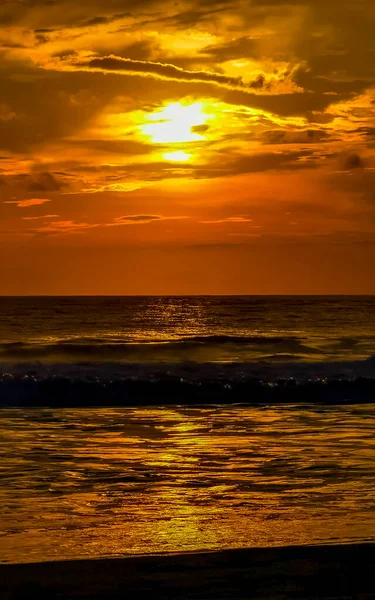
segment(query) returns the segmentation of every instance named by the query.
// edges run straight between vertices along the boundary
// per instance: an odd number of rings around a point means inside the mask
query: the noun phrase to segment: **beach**
[[[312,598],[375,598],[372,573],[375,550],[375,474],[374,469],[375,385],[375,327],[374,298],[196,298],[2,299],[0,331],[0,598],[139,598]]]
[[[33,564],[0,565],[0,595],[3,600],[10,600],[29,597],[78,599],[125,598],[149,597],[153,598],[222,599],[266,598],[270,600],[299,599],[359,599],[368,600],[375,597],[375,585],[372,568],[375,563],[375,543],[331,546],[313,546],[236,550],[218,552],[134,557],[119,559],[68,561]]]

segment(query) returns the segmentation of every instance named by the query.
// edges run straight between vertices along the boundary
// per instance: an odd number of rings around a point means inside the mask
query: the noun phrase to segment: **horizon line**
[[[375,297],[375,292],[373,293],[317,293],[275,294],[250,294],[242,293],[234,294],[203,294],[117,294],[0,294],[0,299],[3,298],[149,298],[153,297],[166,298],[182,298],[217,297],[254,297],[282,297],[286,298],[299,297]]]

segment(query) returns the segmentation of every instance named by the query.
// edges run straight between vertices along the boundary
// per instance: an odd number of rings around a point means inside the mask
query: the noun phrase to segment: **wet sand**
[[[247,549],[173,555],[141,556],[118,559],[106,559],[53,562],[48,563],[0,565],[0,598],[4,600],[27,598],[45,599],[60,598],[118,599],[147,597],[151,598],[190,599],[272,599],[276,600],[304,598],[315,599],[375,599],[375,544],[362,544],[327,546],[310,546],[258,549]]]

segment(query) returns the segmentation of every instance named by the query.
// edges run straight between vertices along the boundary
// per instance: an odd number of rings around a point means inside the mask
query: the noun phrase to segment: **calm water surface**
[[[121,556],[131,553],[153,553],[258,546],[343,542],[375,539],[375,405],[361,406],[323,407],[319,406],[245,407],[88,409],[3,409],[0,414],[0,553],[2,562],[27,562],[40,560]]]

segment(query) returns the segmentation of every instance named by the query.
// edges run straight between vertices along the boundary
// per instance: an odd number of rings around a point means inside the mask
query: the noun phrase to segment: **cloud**
[[[230,217],[218,220],[201,221],[200,223],[205,224],[212,224],[231,223],[248,223],[252,222],[252,219],[247,217],[248,216],[233,216],[231,217]]]
[[[68,194],[87,193],[93,194],[109,192],[114,193],[129,193],[139,190],[149,188],[162,180],[175,180],[182,177],[190,179],[213,179],[266,171],[276,171],[280,172],[318,168],[329,154],[320,149],[303,149],[291,152],[281,151],[258,153],[254,152],[250,154],[233,151],[232,147],[222,146],[220,151],[215,153],[205,162],[191,163],[172,166],[165,161],[132,162],[125,170],[119,165],[111,165],[107,175],[105,171],[94,171],[94,179],[89,187],[81,187],[65,193]],[[115,179],[115,183],[100,184],[104,179],[110,180]],[[86,177],[90,177],[89,169]],[[81,169],[85,172],[85,165]]]
[[[115,218],[114,220],[115,224],[119,225],[124,224],[135,224],[148,223],[167,220],[179,220],[189,218],[185,216],[173,216],[169,217],[160,215],[136,214],[138,215],[127,215]]]
[[[238,59],[236,58],[247,56],[252,56],[256,50],[259,43],[259,39],[255,39],[245,36],[243,36],[222,44],[208,46],[202,49],[201,53],[206,54],[213,55],[217,60],[224,61]]]
[[[158,46],[156,41],[146,40],[138,40],[127,45],[117,49],[117,56],[130,59],[139,60],[150,60],[155,50],[160,50]],[[100,48],[99,44],[96,48],[99,52]]]
[[[313,129],[310,129],[305,131],[296,131],[274,130],[268,130],[261,134],[260,139],[263,144],[314,144],[326,141],[329,137],[329,135],[326,131]]]
[[[238,154],[230,155],[230,151],[226,151],[226,162],[222,161],[217,166],[213,165],[201,166],[192,169],[191,176],[197,179],[205,179],[223,177],[227,177],[244,174],[271,171],[292,171],[296,170],[317,168],[320,160],[324,159],[324,153],[317,155],[310,151],[306,150],[290,152],[261,153],[250,155]]]
[[[9,108],[6,104],[2,103],[0,103],[0,121],[10,121],[16,119],[17,117],[16,113]]]
[[[343,169],[343,170],[348,171],[361,168],[364,166],[361,158],[357,153],[353,152],[352,153],[344,154],[344,155],[339,158],[341,158],[340,162]]]
[[[126,193],[133,192],[137,190],[148,186],[149,184],[147,182],[139,181],[121,181],[116,183],[101,185],[92,185],[91,187],[82,189],[77,192],[69,192],[69,194],[74,194],[83,192],[87,194],[93,194],[106,192],[121,193]]]
[[[132,215],[127,215],[114,218],[112,222],[97,222],[91,223],[84,221],[76,221],[69,219],[57,221],[53,220],[34,229],[24,232],[29,235],[31,234],[44,236],[53,235],[59,235],[81,233],[96,229],[102,229],[112,227],[118,227],[126,225],[143,224],[171,220],[179,220],[189,218],[184,216],[169,216],[146,214],[136,214]],[[45,215],[37,218],[53,219],[60,217],[57,215]],[[32,220],[35,218],[29,218],[25,220]]]
[[[31,173],[19,173],[14,175],[6,176],[6,182],[12,186],[22,188],[28,191],[40,191],[44,192],[49,191],[59,191],[64,185],[56,179],[55,176],[49,173],[39,173],[35,174]]]
[[[143,155],[152,152],[153,148],[148,144],[141,141],[122,139],[70,139],[64,143],[68,147],[79,147],[95,151],[113,154],[130,155],[130,156],[139,155]]]
[[[21,208],[25,208],[33,206],[42,205],[50,201],[49,199],[45,199],[34,198],[26,200],[21,200],[7,201],[3,203],[6,204],[13,204],[17,205],[17,207]]]
[[[51,234],[55,234],[78,233],[86,230],[93,229],[104,226],[102,224],[82,222],[76,222],[72,220],[63,220],[61,221],[52,221],[52,222],[32,230],[31,230],[26,233],[42,234],[46,235]]]
[[[52,174],[48,173],[41,173],[36,176],[31,176],[33,180],[29,183],[28,188],[29,191],[59,191],[63,185],[59,182],[56,179]]]
[[[6,13],[2,15],[0,15],[0,25],[3,26],[8,26],[12,24],[14,19],[11,13]]]
[[[100,15],[96,16],[74,23],[69,23],[69,29],[73,29],[90,28],[103,25],[110,25],[116,21],[119,20],[132,17],[132,14],[129,12],[122,13],[110,14],[107,16]],[[65,27],[59,27],[53,28],[47,27],[49,28],[39,28],[34,31],[37,33],[52,33],[56,31],[63,31]],[[61,4],[61,0],[59,3]]]
[[[2,183],[0,184],[9,190],[13,190],[20,193],[29,192],[40,192],[45,193],[61,191],[67,184],[59,179],[53,174],[47,172],[37,173],[27,173],[21,172],[16,174],[12,173],[8,174],[4,173],[2,177]],[[23,166],[21,161],[19,167]]]
[[[48,214],[46,215],[35,216],[29,217],[22,217],[22,220],[30,221],[34,220],[49,219],[53,219],[58,218],[61,216],[57,214]]]
[[[115,218],[115,222],[120,223],[146,223],[154,221],[162,220],[164,218],[160,215],[146,215],[141,214],[137,215],[127,215]]]
[[[14,62],[3,60],[0,72],[0,104],[4,106],[0,110],[0,151],[33,154],[47,143],[67,138],[82,130],[99,113],[113,97],[124,92],[123,82],[108,81],[106,86],[98,86],[92,73],[62,73],[50,72],[38,68],[34,65],[19,60],[15,66]]]
[[[341,208],[333,226],[352,215],[354,224],[365,220],[358,212],[374,202],[375,117],[373,65],[371,61],[375,48],[373,38],[374,2],[363,0],[357,5],[336,0],[228,0],[183,0],[170,4],[152,0],[140,0],[132,5],[129,0],[89,0],[79,5],[72,0],[4,0],[0,5],[1,38],[0,109],[0,152],[10,160],[0,162],[0,200],[51,198],[55,204],[40,209],[18,211],[1,204],[2,215],[12,228],[16,213],[19,228],[48,226],[60,233],[88,230],[87,237],[113,233],[98,228],[156,223],[144,229],[146,237],[167,230],[164,214],[197,211],[196,219],[220,225],[211,227],[186,227],[186,237],[237,231],[249,236],[254,227],[245,212],[259,222],[259,214],[253,210],[252,202],[262,204],[276,217],[275,208],[299,192],[304,199],[313,181],[321,228],[331,227],[326,214],[333,203]],[[174,145],[173,150],[192,154],[184,164],[168,164],[162,157],[172,146],[155,145],[139,133],[141,125],[162,106],[181,101],[206,103],[214,118],[208,124],[193,125],[190,132],[202,135],[198,143]],[[199,208],[217,197],[225,207],[219,214],[202,213]],[[135,227],[126,231],[130,235],[143,234]],[[45,214],[51,206],[61,217]],[[243,205],[237,198],[247,195],[248,203]],[[329,176],[338,183],[330,189]],[[192,196],[185,200],[191,186]],[[21,214],[39,215],[21,218]]]
[[[115,55],[92,57],[80,59],[75,55],[62,56],[57,63],[46,63],[44,68],[58,68],[63,66],[76,70],[92,70],[107,73],[115,73],[149,77],[170,81],[205,83],[250,94],[254,94],[258,90],[270,91],[272,84],[278,81],[268,82],[263,74],[259,74],[252,82],[245,83],[241,77],[232,77],[219,73],[202,70],[188,70],[170,63],[165,63],[124,58]],[[304,90],[291,82],[288,92],[301,92]]]
[[[128,17],[132,17],[132,15],[129,11],[125,13],[118,13],[113,15],[107,16],[99,16],[93,17],[76,26],[79,27],[92,27],[97,25],[101,25],[110,24],[115,21]]]
[[[328,179],[333,190],[343,191],[348,199],[349,197],[352,202],[352,212],[353,222],[360,221],[364,218],[368,224],[375,223],[373,212],[375,208],[375,168],[360,168],[356,167],[349,169],[347,166],[345,169],[345,158],[341,165],[341,168],[328,175]],[[369,210],[373,213],[369,219],[367,212]]]

